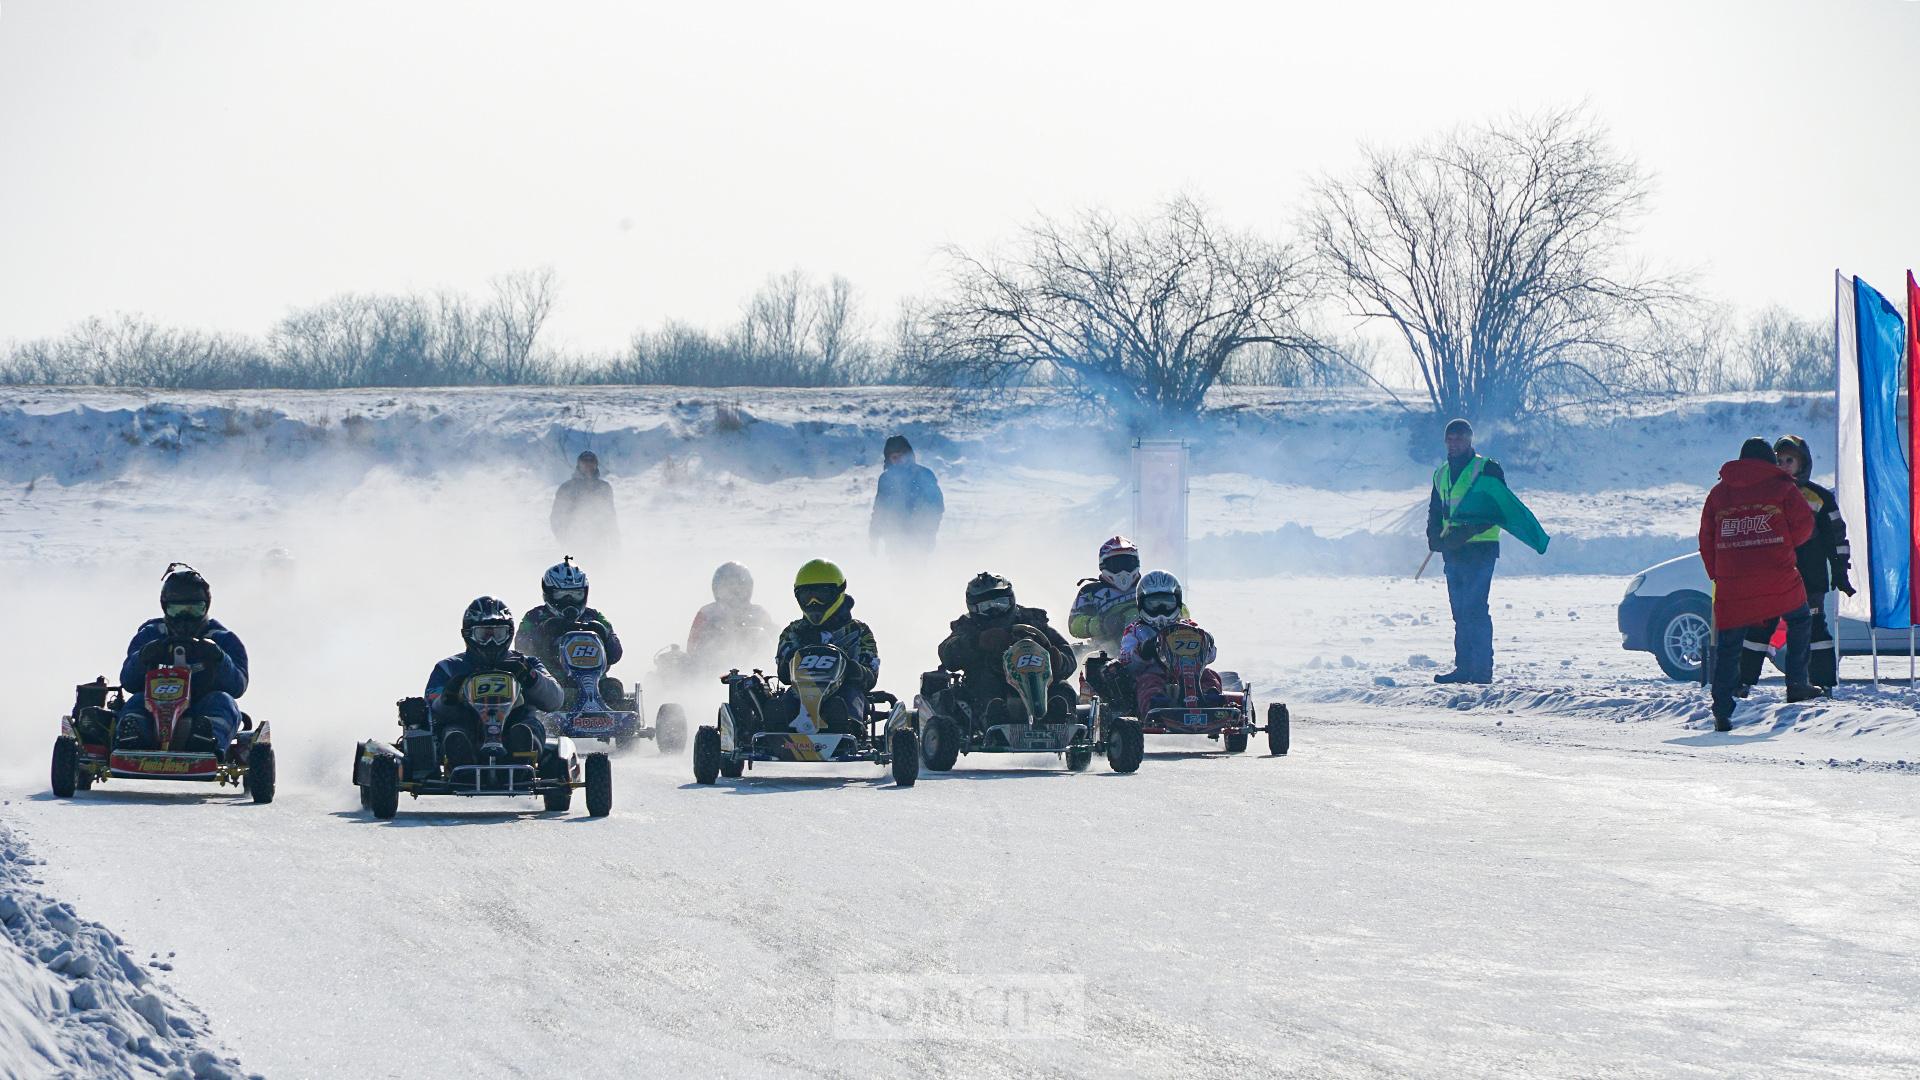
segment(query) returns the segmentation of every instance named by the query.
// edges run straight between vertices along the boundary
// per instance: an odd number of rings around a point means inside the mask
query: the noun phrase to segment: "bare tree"
[[[556,300],[556,279],[550,267],[501,276],[493,280],[494,297],[488,320],[492,343],[485,366],[491,382],[513,385],[540,381],[544,364],[535,351],[536,343]]]
[[[1830,390],[1835,384],[1834,354],[1830,327],[1821,321],[1799,318],[1777,304],[1761,311],[1748,326],[1742,341],[1752,389]]]
[[[1649,183],[1634,163],[1618,154],[1582,109],[1570,109],[1452,134],[1405,151],[1370,150],[1357,177],[1320,183],[1308,227],[1313,243],[1358,316],[1390,320],[1411,350],[1434,410],[1447,415],[1510,416],[1549,397],[1584,390],[1607,393],[1612,369],[1631,362],[1646,342],[1646,323],[1688,300],[1678,282],[1647,275],[1625,264],[1625,246],[1648,201]]]
[[[1151,216],[1126,222],[1100,211],[1087,211],[1068,223],[1043,219],[1025,230],[1017,251],[1007,258],[985,258],[950,248],[950,294],[927,311],[924,340],[936,365],[947,378],[962,385],[1057,382],[1137,425],[1194,415],[1234,354],[1253,346],[1309,351],[1315,344],[1297,318],[1314,296],[1316,283],[1305,255],[1247,234],[1218,229],[1198,203],[1182,195]]]

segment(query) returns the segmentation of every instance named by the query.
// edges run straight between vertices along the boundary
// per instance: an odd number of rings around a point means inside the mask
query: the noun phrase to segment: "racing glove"
[[[1856,589],[1850,579],[1848,572],[1844,570],[1835,576],[1833,584],[1836,589],[1850,597],[1856,595]]]

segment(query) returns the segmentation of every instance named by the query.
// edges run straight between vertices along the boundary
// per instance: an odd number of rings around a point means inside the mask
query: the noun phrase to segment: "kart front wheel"
[[[655,739],[657,752],[664,756],[676,755],[684,750],[686,746],[688,723],[684,708],[675,702],[660,705],[655,722]]]
[[[1110,768],[1116,773],[1129,774],[1137,771],[1144,757],[1144,736],[1137,722],[1125,719],[1115,721],[1109,729],[1107,741],[1107,755]]]
[[[935,716],[927,726],[921,746],[921,760],[927,769],[942,773],[951,770],[956,763],[960,748],[960,738],[958,726],[950,717]]]
[[[62,735],[57,738],[53,748],[51,766],[51,785],[53,794],[59,798],[71,798],[75,792],[79,768],[78,759],[78,746],[72,738]]]
[[[911,730],[903,729],[893,733],[891,737],[891,771],[897,787],[906,788],[914,786],[919,774],[921,761],[918,736]]]
[[[716,782],[721,766],[721,752],[719,732],[711,726],[702,726],[696,732],[694,740],[692,758],[694,776],[697,783],[708,786]]]
[[[556,813],[566,813],[571,805],[572,789],[569,785],[570,777],[566,759],[555,753],[545,755],[540,763],[538,777],[550,785],[542,792],[543,806],[546,811]]]
[[[369,765],[366,789],[367,805],[377,820],[391,820],[397,812],[399,797],[399,762],[394,758],[381,754],[375,756]]]
[[[1267,735],[1270,752],[1273,756],[1287,756],[1290,746],[1290,714],[1287,704],[1275,702],[1269,705]]]
[[[585,788],[588,813],[593,817],[607,817],[613,808],[613,792],[610,760],[605,753],[594,753],[587,756],[585,763]]]
[[[247,770],[244,780],[255,804],[269,804],[273,801],[276,790],[276,761],[273,747],[269,744],[255,744],[249,747],[247,758]]]
[[[1244,753],[1248,746],[1249,738],[1248,732],[1243,728],[1237,731],[1224,732],[1222,738],[1224,752],[1231,754]]]
[[[1077,773],[1085,771],[1090,767],[1094,753],[1092,745],[1082,747],[1073,747],[1066,750],[1065,759],[1066,768],[1071,772]]]

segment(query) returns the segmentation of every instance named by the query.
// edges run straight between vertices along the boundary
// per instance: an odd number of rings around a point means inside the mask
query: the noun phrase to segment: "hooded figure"
[[[1850,580],[1850,551],[1845,524],[1832,491],[1810,480],[1812,461],[1808,444],[1799,435],[1785,435],[1772,446],[1780,465],[1796,483],[1814,517],[1814,535],[1796,549],[1796,561],[1812,617],[1808,673],[1811,684],[1828,691],[1837,684],[1837,651],[1826,616],[1826,596],[1835,589],[1852,596],[1856,592]],[[1770,646],[1776,624],[1770,622],[1754,628],[1749,635],[1749,647],[1742,653],[1741,687],[1751,687],[1761,676],[1766,654],[1760,650]]]
[[[558,488],[550,515],[550,526],[555,538],[567,547],[602,554],[618,551],[619,533],[611,485],[600,477],[598,456],[592,451],[583,451],[577,458],[574,475]]]
[[[896,434],[887,439],[884,449],[885,465],[879,478],[870,521],[870,541],[876,548],[884,541],[889,554],[923,556],[931,551],[944,511],[944,499],[936,477],[931,470],[917,463],[912,447],[904,436]]]
[[[1713,712],[1718,730],[1726,730],[1733,711],[1742,652],[1765,650],[1749,642],[1749,628],[1765,626],[1770,637],[1775,621],[1784,616],[1789,626],[1786,665],[1789,701],[1804,700],[1819,693],[1808,684],[1808,647],[1811,621],[1805,588],[1796,563],[1796,550],[1814,535],[1814,518],[1795,481],[1778,467],[1773,449],[1764,439],[1752,438],[1743,445],[1740,458],[1724,464],[1703,508],[1698,538],[1702,561],[1714,587],[1715,658],[1712,673]]]

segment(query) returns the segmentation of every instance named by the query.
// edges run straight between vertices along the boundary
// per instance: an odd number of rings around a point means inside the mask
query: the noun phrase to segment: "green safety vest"
[[[1444,506],[1443,523],[1449,529],[1453,524],[1452,514],[1483,472],[1487,458],[1476,453],[1472,458],[1467,468],[1449,482],[1448,476],[1449,464],[1444,461],[1436,468],[1433,479],[1434,490],[1440,495]],[[1498,541],[1500,526],[1494,525],[1469,538],[1468,542]]]

